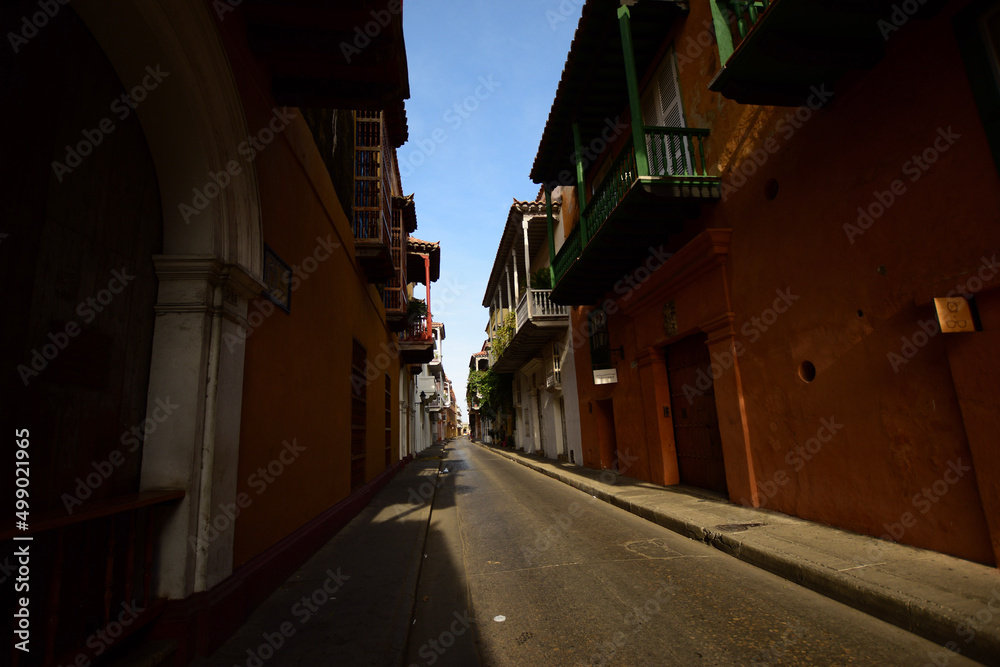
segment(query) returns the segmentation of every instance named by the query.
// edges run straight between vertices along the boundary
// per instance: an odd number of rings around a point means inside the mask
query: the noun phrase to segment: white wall
[[[561,373],[562,387],[562,395],[564,400],[566,416],[566,438],[568,450],[567,456],[572,452],[571,461],[578,465],[583,464],[579,404],[574,352],[572,344],[571,328],[567,328],[567,333],[562,345]]]

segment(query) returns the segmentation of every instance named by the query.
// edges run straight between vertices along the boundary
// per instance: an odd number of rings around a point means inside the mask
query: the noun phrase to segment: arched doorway
[[[0,195],[0,215],[6,236],[0,244],[0,274],[11,289],[2,349],[14,374],[8,378],[12,412],[32,437],[32,510],[39,511],[62,508],[70,515],[93,500],[138,492],[144,434],[157,283],[152,257],[162,251],[163,236],[160,195],[153,159],[127,92],[95,39],[70,7],[64,7],[37,38],[6,57],[3,69],[5,100],[0,136],[0,176],[5,184]],[[22,0],[3,6],[4,25],[15,25],[19,18],[37,11],[36,4]]]
[[[248,134],[241,99],[209,5],[201,1],[75,0],[46,21],[1,69],[6,94],[4,111],[10,115],[5,139],[25,157],[5,161],[10,183],[26,182],[8,199],[11,216],[25,216],[15,224],[31,250],[21,259],[3,262],[10,290],[17,291],[12,312],[28,314],[31,330],[18,331],[18,321],[4,327],[11,372],[22,362],[21,353],[49,344],[58,346],[70,321],[89,317],[89,297],[105,309],[72,336],[74,352],[59,353],[45,382],[63,382],[52,397],[36,401],[51,437],[74,430],[79,435],[61,442],[53,458],[53,491],[76,479],[80,465],[107,466],[98,454],[110,448],[133,447],[131,428],[154,414],[167,417],[141,433],[141,454],[120,465],[100,492],[114,495],[126,489],[177,489],[185,493],[158,531],[153,585],[156,595],[176,599],[209,589],[232,573],[232,528],[208,541],[210,509],[235,499],[243,373],[243,346],[224,347],[225,340],[240,340],[248,301],[261,294],[263,253],[255,166],[247,164],[191,215],[183,207],[236,157]],[[88,58],[62,50],[58,38],[75,23],[78,35],[89,34]],[[38,4],[18,2],[5,4],[6,25],[18,25],[38,12]],[[15,234],[0,228],[0,252],[14,247]],[[72,414],[62,414],[55,404],[67,399],[74,391]],[[81,154],[86,140],[93,145],[78,165],[66,145]],[[32,85],[54,93],[31,100]],[[29,184],[31,169],[49,176]],[[55,159],[72,168],[69,173],[51,166]],[[63,230],[63,237],[45,238],[51,229]],[[101,69],[80,65],[103,58]],[[19,374],[6,387],[17,391]],[[35,265],[45,278],[28,275]]]

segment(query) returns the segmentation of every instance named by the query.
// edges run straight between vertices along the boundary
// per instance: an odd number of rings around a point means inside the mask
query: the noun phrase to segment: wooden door
[[[706,342],[707,334],[701,333],[684,338],[668,347],[666,357],[675,442],[681,483],[727,494],[727,488],[720,432],[714,394],[714,385],[710,384],[704,390],[706,376],[711,379],[711,360]]]

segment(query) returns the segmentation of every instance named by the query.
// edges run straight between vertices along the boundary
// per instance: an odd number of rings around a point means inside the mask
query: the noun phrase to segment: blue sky
[[[418,227],[414,237],[441,242],[441,279],[430,289],[433,320],[445,322],[444,367],[453,384],[466,421],[465,389],[470,355],[479,350],[486,336],[487,310],[480,305],[512,199],[532,200],[540,187],[530,181],[529,174],[582,8],[584,0],[476,0],[459,3],[423,0],[406,2],[403,15],[411,97],[406,103],[410,139],[398,152],[403,190],[415,193]]]

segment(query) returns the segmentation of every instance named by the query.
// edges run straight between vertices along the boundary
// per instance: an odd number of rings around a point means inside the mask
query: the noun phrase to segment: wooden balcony
[[[423,364],[430,363],[434,358],[435,341],[433,336],[431,324],[426,317],[418,317],[408,323],[403,335],[399,337],[401,359],[404,364]]]
[[[639,173],[635,148],[631,139],[627,142],[581,214],[580,224],[573,228],[556,255],[553,265],[555,284],[551,297],[553,302],[561,304],[582,304],[594,302],[639,264],[649,253],[649,248],[661,245],[688,220],[698,217],[701,202],[717,200],[720,196],[720,178],[708,174],[705,146],[709,133],[708,129],[645,126],[645,176]]]
[[[29,529],[23,531],[7,530],[0,532],[5,553],[12,554],[19,548],[28,548],[31,561],[30,654],[10,648],[8,654],[13,666],[33,664],[90,664],[101,653],[107,653],[156,619],[163,611],[166,601],[153,597],[153,546],[163,518],[159,511],[185,496],[182,490],[145,492],[88,503],[71,515],[61,510],[42,515],[32,515]],[[7,638],[16,643],[17,618],[7,617]],[[111,644],[95,641],[96,633],[101,633]],[[103,632],[110,627],[119,628],[117,633]],[[122,616],[129,622],[117,623]]]
[[[398,198],[393,198],[393,205],[391,235],[391,253],[394,271],[383,292],[383,300],[386,313],[387,323],[391,331],[401,332],[406,328],[408,311],[407,278],[406,274],[407,264],[404,260],[404,248],[406,239],[403,228],[402,213],[398,204]]]
[[[836,81],[849,71],[870,68],[882,59],[886,39],[878,25],[879,19],[887,19],[894,8],[889,0],[711,0],[715,5],[715,25],[722,67],[708,87],[739,103],[784,106],[801,106],[825,85],[829,91]],[[935,11],[933,6],[942,4],[934,0],[917,14],[922,15]]]
[[[496,372],[505,373],[514,372],[534,357],[541,347],[564,335],[569,322],[570,309],[566,306],[556,304],[551,299],[551,290],[527,288],[521,295],[515,312],[516,322],[514,335],[501,356],[490,365]]]
[[[392,236],[390,226],[392,215],[391,200],[393,192],[390,178],[394,168],[391,153],[392,149],[387,140],[381,112],[355,112],[355,164],[353,213],[352,224],[355,240],[355,250],[358,261],[370,281],[374,283],[388,282],[396,272],[392,255]]]

